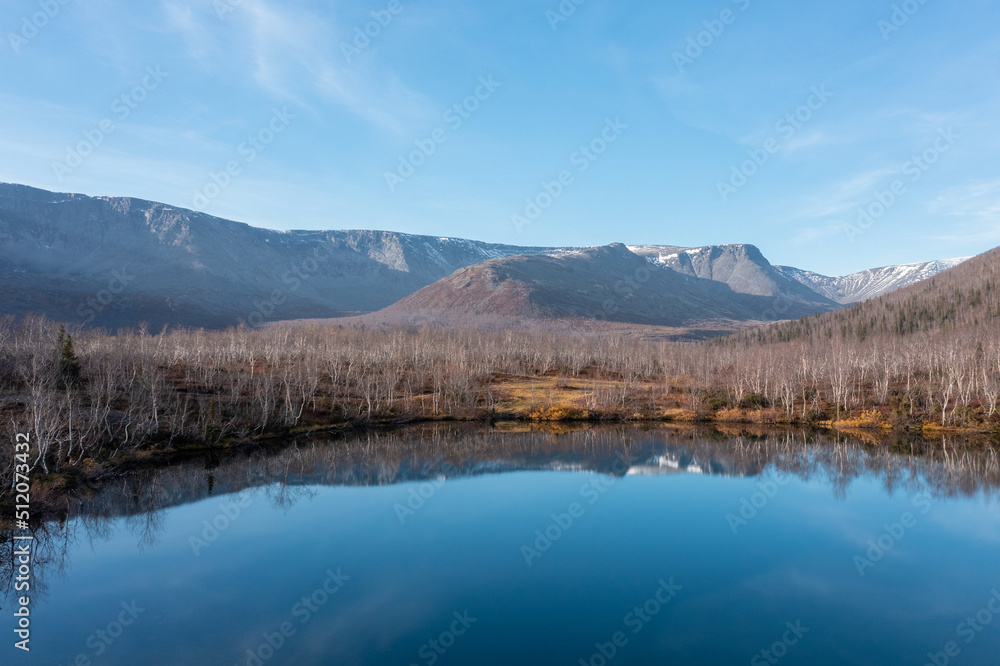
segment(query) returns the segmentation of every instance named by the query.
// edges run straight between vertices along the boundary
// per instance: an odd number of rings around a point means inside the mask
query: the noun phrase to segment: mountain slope
[[[546,255],[563,256],[574,249],[524,247],[378,231],[273,231],[141,199],[58,194],[20,185],[0,184],[0,313],[19,315],[34,311],[65,322],[117,328],[133,326],[143,320],[156,330],[164,324],[219,328],[244,322],[254,325],[281,320],[340,317],[378,311],[463,268],[501,257]],[[840,293],[806,271],[774,268],[753,245],[737,245],[690,248],[648,245],[631,248],[647,262],[682,276],[713,281],[728,288],[718,293],[703,287],[702,297],[724,299],[717,309],[735,317],[734,303],[750,310],[750,320],[794,318],[837,307],[837,302],[820,292]],[[877,273],[859,276],[851,293],[899,284]],[[609,291],[628,276],[615,273],[604,275]],[[632,317],[664,320],[663,313],[652,315],[643,305]],[[757,297],[752,303],[727,301],[733,293]],[[716,305],[709,302],[701,309],[709,313]],[[765,308],[759,298],[770,299]]]
[[[868,270],[841,277],[829,277],[795,268],[783,266],[774,266],[778,271],[836,302],[846,305],[870,299],[902,288],[929,278],[964,262],[968,257],[877,268]]]
[[[787,315],[770,312],[774,305],[774,297],[739,293],[719,282],[686,275],[651,263],[619,243],[608,246],[561,252],[552,256],[519,256],[492,260],[460,270],[389,307],[378,314],[395,321],[434,318],[459,323],[494,316],[526,320],[578,319],[673,327],[687,327],[708,322],[781,319]],[[828,311],[837,305],[827,302],[805,313]],[[799,303],[797,309],[807,309]]]
[[[463,267],[497,257],[545,252],[545,248],[519,247],[379,231],[273,231],[144,200],[54,193],[18,185],[0,184],[0,311],[17,315],[36,310],[56,319],[111,327],[130,326],[142,320],[155,327],[167,324],[213,327],[304,317],[332,317],[380,309]]]
[[[896,337],[929,332],[947,331],[949,336],[970,332],[976,336],[985,334],[993,337],[1000,328],[1000,247],[965,261],[926,280],[854,305],[848,308],[793,322],[786,322],[755,333],[752,337],[762,343],[807,338],[827,340],[835,336],[859,341],[878,336]]]
[[[830,309],[837,304],[816,290],[789,277],[770,264],[756,246],[743,244],[729,245],[718,245],[687,249],[668,246],[632,246],[633,251],[660,265],[682,274],[723,283],[729,286],[734,292],[755,296],[769,297],[777,303],[776,307],[785,318],[793,318]]]

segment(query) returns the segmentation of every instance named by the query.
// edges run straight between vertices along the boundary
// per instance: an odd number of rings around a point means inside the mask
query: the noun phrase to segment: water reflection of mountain
[[[946,439],[943,444],[920,441],[873,446],[848,438],[790,432],[751,436],[726,436],[714,431],[612,427],[557,434],[537,432],[508,432],[460,426],[425,426],[393,431],[352,434],[338,439],[295,441],[284,447],[241,452],[218,460],[202,459],[126,476],[67,501],[64,518],[128,516],[261,486],[373,486],[516,472],[553,471],[640,475],[699,474],[730,476],[755,476],[772,470],[823,481],[839,496],[856,477],[880,478],[888,490],[901,486],[945,496],[995,492],[1000,485],[997,452],[991,448],[967,448]]]
[[[220,459],[205,458],[125,476],[65,499],[62,516],[35,529],[35,589],[44,589],[44,574],[64,567],[71,542],[104,539],[112,532],[112,519],[123,519],[121,526],[135,533],[138,545],[157,542],[164,509],[255,488],[277,505],[291,505],[315,486],[375,486],[518,472],[582,473],[641,476],[663,476],[693,474],[744,477],[779,472],[828,485],[835,496],[843,498],[854,479],[875,479],[890,492],[900,489],[940,496],[996,495],[1000,484],[998,453],[990,447],[971,447],[946,439],[939,443],[920,441],[873,445],[849,438],[788,432],[747,436],[692,429],[611,427],[559,434],[494,430],[453,425],[350,434],[330,440],[299,440],[280,447],[239,452]],[[13,541],[9,536],[0,542],[0,590],[11,592],[13,579]]]
[[[726,474],[725,466],[710,460],[707,472],[701,461],[690,455],[680,455],[671,451],[660,455],[654,455],[644,463],[633,464],[628,468],[627,475],[634,476],[660,476],[672,474]]]

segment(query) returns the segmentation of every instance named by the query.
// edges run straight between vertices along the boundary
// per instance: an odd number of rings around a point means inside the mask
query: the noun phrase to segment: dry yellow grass
[[[690,410],[679,408],[665,409],[662,414],[662,418],[667,421],[688,422],[699,420],[698,414]]]
[[[530,413],[529,418],[533,421],[577,421],[588,420],[591,416],[589,411],[563,405],[554,406],[538,409]]]
[[[616,384],[610,381],[598,381],[579,378],[529,377],[498,381],[497,386],[500,390],[500,399],[496,408],[497,413],[538,420],[562,420],[546,417],[561,414],[567,417],[572,414],[589,414],[588,404],[592,397],[595,389],[613,389]]]
[[[719,422],[763,424],[770,424],[787,423],[788,419],[784,412],[776,409],[760,409],[750,410],[737,407],[721,409],[712,416],[714,421]]]
[[[833,427],[840,429],[891,429],[891,425],[883,414],[877,410],[868,410],[858,416],[840,420],[833,423]]]

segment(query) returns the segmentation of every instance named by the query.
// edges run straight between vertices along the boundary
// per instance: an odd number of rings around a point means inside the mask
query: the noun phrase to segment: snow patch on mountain
[[[832,277],[791,267],[781,266],[774,267],[780,272],[834,301],[846,305],[871,299],[897,290],[927,279],[967,261],[970,257],[965,257],[875,268],[844,276]]]

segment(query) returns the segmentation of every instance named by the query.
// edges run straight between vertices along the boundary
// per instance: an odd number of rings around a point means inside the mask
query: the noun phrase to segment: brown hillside
[[[871,337],[888,335],[905,336],[923,332],[946,331],[957,332],[1000,327],[1000,248],[996,248],[928,279],[895,292],[844,309],[774,326],[747,335],[754,339],[770,342],[794,340],[800,338],[839,338],[861,341]]]
[[[707,322],[738,322],[772,320],[785,316],[785,309],[775,310],[775,298],[738,293],[726,284],[687,275],[654,264],[619,243],[607,246],[569,252],[558,256],[518,256],[492,260],[460,270],[381,311],[378,315],[396,321],[410,318],[425,320],[430,315],[451,321],[489,316],[532,320],[583,319],[658,326],[678,327]],[[836,306],[796,302],[788,306],[799,316]]]

